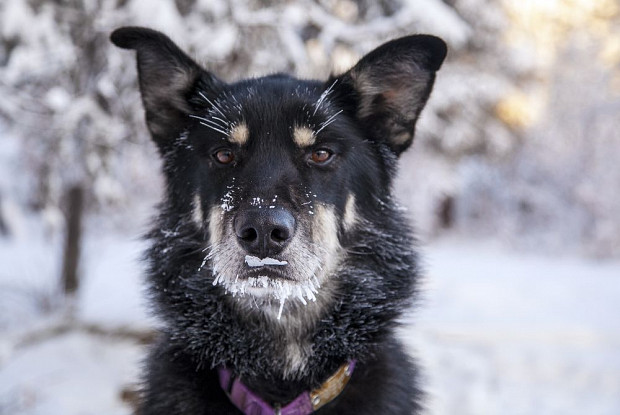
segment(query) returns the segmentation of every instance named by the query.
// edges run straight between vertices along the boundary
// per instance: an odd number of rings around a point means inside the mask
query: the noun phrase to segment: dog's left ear
[[[397,155],[409,147],[413,139],[416,122],[432,90],[435,78],[435,73],[440,67],[447,53],[447,48],[444,41],[436,37],[428,35],[413,35],[394,40],[384,44],[366,55],[350,70],[337,78],[335,87],[346,94],[351,94],[355,102],[357,117],[368,131],[378,140],[384,140]],[[327,83],[333,82],[334,78]]]

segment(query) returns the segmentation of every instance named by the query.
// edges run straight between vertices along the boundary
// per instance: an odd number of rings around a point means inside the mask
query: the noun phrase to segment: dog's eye
[[[220,149],[213,154],[214,159],[219,163],[225,165],[232,163],[234,160],[234,153],[229,149]]]
[[[324,149],[318,149],[313,151],[310,157],[312,161],[313,162],[317,164],[324,164],[331,160],[332,156],[333,158],[333,154],[330,150]]]

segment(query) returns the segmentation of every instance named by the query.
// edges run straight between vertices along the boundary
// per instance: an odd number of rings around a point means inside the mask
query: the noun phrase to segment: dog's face
[[[344,190],[355,179],[356,165],[367,165],[369,169],[379,169],[374,160],[370,143],[359,140],[359,134],[344,117],[343,110],[329,101],[333,88],[324,90],[321,84],[305,83],[286,77],[275,76],[228,86],[211,100],[203,92],[204,108],[191,116],[196,120],[187,133],[187,139],[202,161],[198,165],[199,184],[194,201],[195,225],[208,227],[208,255],[215,276],[214,283],[222,285],[231,294],[260,302],[276,299],[282,305],[287,298],[294,298],[303,304],[314,300],[319,288],[338,263],[341,237],[355,221],[355,194]],[[380,185],[364,177],[359,177],[367,186]]]
[[[378,222],[372,218],[381,215],[381,203],[389,194],[396,158],[412,141],[416,121],[431,91],[435,75],[446,54],[445,43],[432,36],[412,36],[389,42],[367,55],[347,73],[324,82],[302,81],[288,76],[278,75],[226,84],[198,66],[162,34],[147,29],[123,28],[113,34],[112,41],[119,46],[137,50],[140,82],[148,127],[163,156],[171,203],[204,235],[204,268],[212,271],[212,282],[243,303],[274,311],[279,319],[286,299],[301,304],[327,298],[337,287],[336,270],[357,227]]]

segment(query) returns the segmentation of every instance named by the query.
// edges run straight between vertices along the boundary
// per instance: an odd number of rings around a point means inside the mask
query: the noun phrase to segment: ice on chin
[[[289,263],[286,261],[281,261],[269,257],[261,258],[263,259],[250,255],[245,255],[245,263],[250,267],[258,267],[270,265],[279,266],[283,266]]]

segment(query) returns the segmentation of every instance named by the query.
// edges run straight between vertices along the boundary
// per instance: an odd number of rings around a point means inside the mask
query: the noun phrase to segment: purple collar
[[[353,372],[355,365],[355,359],[342,366],[328,379],[319,388],[309,392],[305,391],[287,405],[283,407],[276,405],[273,407],[258,396],[245,385],[244,385],[238,377],[233,379],[231,371],[225,368],[218,368],[220,385],[227,394],[233,404],[246,415],[309,415],[334,399],[340,394],[348,382]]]

